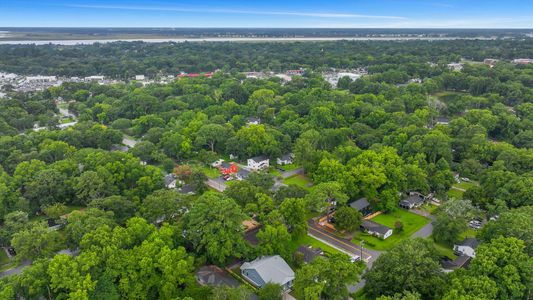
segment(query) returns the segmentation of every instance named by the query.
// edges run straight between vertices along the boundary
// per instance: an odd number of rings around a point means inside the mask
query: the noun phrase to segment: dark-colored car
[[[15,249],[13,247],[10,247],[7,249],[9,254],[13,256],[17,255],[16,254],[16,252]]]

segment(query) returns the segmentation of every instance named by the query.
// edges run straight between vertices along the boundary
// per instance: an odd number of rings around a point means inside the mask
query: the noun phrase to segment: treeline
[[[138,73],[153,76],[160,74],[176,74],[181,71],[188,72],[207,72],[219,69],[226,71],[261,71],[265,70],[282,71],[289,69],[304,68],[315,70],[322,68],[353,68],[370,66],[374,70],[389,66],[402,66],[412,68],[428,62],[445,63],[457,61],[461,58],[481,61],[485,58],[494,58],[507,60],[532,56],[533,39],[523,40],[496,40],[486,41],[476,40],[426,41],[348,41],[326,42],[256,43],[209,42],[161,43],[123,42],[77,46],[49,45],[0,45],[0,70],[22,74],[33,74],[69,76],[85,76],[99,74],[117,78],[130,78]]]

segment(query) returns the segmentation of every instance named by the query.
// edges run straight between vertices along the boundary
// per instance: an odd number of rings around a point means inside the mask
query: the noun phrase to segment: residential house
[[[314,248],[311,246],[305,246],[303,245],[298,247],[294,255],[302,255],[303,257],[303,261],[306,263],[311,263],[316,257],[325,255],[321,248]]]
[[[250,125],[257,125],[261,124],[261,119],[257,117],[248,117],[247,119],[247,123],[245,123],[249,126]]]
[[[247,161],[247,165],[249,169],[254,170],[259,170],[264,169],[269,167],[269,158],[265,156],[255,156],[257,157],[249,158]]]
[[[469,264],[472,258],[470,256],[464,255],[460,255],[462,256],[458,256],[455,260],[446,259],[441,261],[441,265],[444,272],[447,273],[451,272],[459,268],[467,267]]]
[[[417,192],[410,192],[408,197],[400,201],[399,204],[400,207],[406,209],[411,209],[420,207],[425,201],[426,198],[421,194]]]
[[[191,195],[195,194],[195,189],[193,185],[188,184],[184,184],[178,189],[179,193],[187,195]]]
[[[230,175],[234,174],[238,172],[238,166],[234,163],[230,163],[223,161],[218,167],[219,170],[222,175]]]
[[[384,225],[368,220],[363,220],[362,224],[360,225],[361,229],[369,234],[376,236],[382,239],[385,239],[392,235],[393,231],[392,229]]]
[[[294,272],[281,256],[276,255],[274,256],[265,256],[257,258],[250,262],[243,263],[240,268],[242,276],[252,283],[255,286],[261,288],[267,283],[273,283],[281,285],[284,290],[290,290],[292,286],[295,276]]]
[[[454,245],[454,251],[473,258],[475,257],[475,250],[479,244],[478,240],[475,238],[466,238],[459,244]]]
[[[145,75],[135,75],[135,80],[138,81],[144,81],[145,79]]]
[[[165,187],[169,189],[173,189],[176,188],[177,182],[177,176],[174,174],[171,173],[164,176],[164,181]]]
[[[245,169],[239,169],[235,175],[236,179],[239,180],[243,180],[248,179],[250,173],[251,172]]]
[[[208,266],[203,266],[196,272],[195,276],[197,281],[200,285],[217,286],[222,286],[237,287],[240,285],[238,281],[225,271],[222,269],[214,265],[206,265]]]
[[[366,216],[372,213],[372,208],[370,204],[366,198],[361,198],[349,204],[352,208],[353,208],[357,210],[364,216]]]
[[[517,59],[513,59],[512,62],[515,64],[520,64],[524,65],[528,64],[533,63],[533,59],[525,58],[521,58]]]
[[[485,58],[483,62],[486,66],[487,65],[492,68],[493,67],[494,67],[499,60],[497,59],[486,58],[486,60]]]
[[[461,71],[463,68],[463,64],[461,63],[451,63],[446,66],[451,70],[456,71]]]
[[[294,155],[291,153],[289,153],[277,158],[277,164],[279,165],[283,165],[292,164],[293,162]]]

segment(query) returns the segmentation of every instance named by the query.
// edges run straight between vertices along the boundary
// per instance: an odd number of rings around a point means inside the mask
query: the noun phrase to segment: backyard
[[[355,235],[352,241],[357,244],[360,244],[362,239],[365,242],[364,247],[376,250],[388,250],[403,240],[409,237],[429,222],[430,220],[422,216],[403,210],[398,210],[394,212],[386,214],[381,214],[371,219],[372,221],[386,226],[394,230],[395,226],[394,225],[396,221],[401,221],[403,225],[403,229],[400,233],[395,232],[389,237],[384,240],[359,231]]]
[[[307,189],[311,188],[308,186],[311,182],[311,180],[307,177],[303,175],[294,175],[283,180],[283,183],[288,185],[291,184],[296,185],[302,187],[306,189]]]

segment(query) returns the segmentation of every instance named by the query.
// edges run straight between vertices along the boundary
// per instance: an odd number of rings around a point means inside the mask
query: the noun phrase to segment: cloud
[[[297,16],[321,18],[354,18],[377,19],[405,20],[405,17],[397,16],[366,15],[366,14],[339,13],[319,12],[305,12],[283,11],[270,11],[250,10],[206,8],[194,8],[172,7],[139,6],[126,6],[104,5],[65,5],[68,7],[78,8],[101,9],[133,10],[152,11],[163,11],[186,12],[211,13],[247,14],[252,15],[269,15],[292,16]]]

